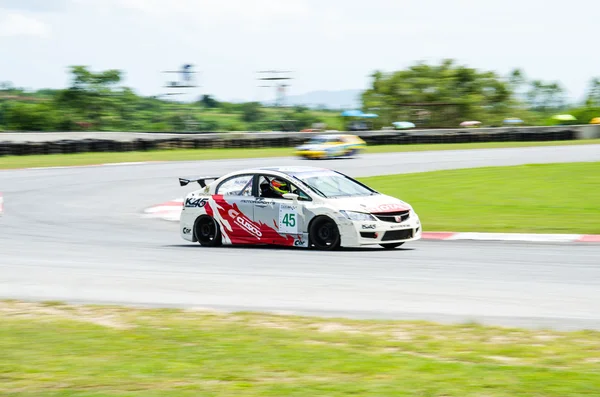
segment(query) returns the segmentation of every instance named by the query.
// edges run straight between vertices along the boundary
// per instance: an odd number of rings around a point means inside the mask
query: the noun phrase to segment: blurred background
[[[354,2],[301,0],[209,1],[174,0],[170,2],[123,0],[3,0],[0,5],[0,131],[141,131],[158,132],[360,130],[554,125],[600,123],[600,77],[597,54],[589,37],[596,29],[594,4],[577,0],[561,7],[534,0],[525,2],[493,0],[484,4],[471,1],[430,1],[401,5],[391,1]]]

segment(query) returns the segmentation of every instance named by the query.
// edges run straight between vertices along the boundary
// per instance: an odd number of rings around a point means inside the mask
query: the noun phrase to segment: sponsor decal
[[[368,208],[370,212],[381,213],[399,211],[408,210],[409,208],[401,204],[397,204],[396,203],[392,204],[384,204],[377,206]]]
[[[394,229],[407,228],[411,228],[411,225],[407,224],[403,225],[393,225],[389,228]]]
[[[362,227],[363,230],[371,230],[376,228],[376,225],[374,224],[369,224],[367,225],[363,224]]]
[[[186,227],[184,227],[182,231],[184,232],[182,233],[187,235],[191,233],[191,229],[190,229]]]
[[[306,241],[302,240],[303,239],[299,239],[294,241],[294,246],[304,247],[307,244]]]
[[[304,238],[303,235],[298,235],[293,244],[296,247],[308,247],[308,243],[307,239]]]
[[[205,206],[209,199],[205,198],[187,198],[184,206],[190,208],[201,208]]]
[[[228,214],[231,219],[233,219],[236,224],[255,236],[259,239],[262,237],[262,233],[260,229],[250,220],[244,216],[238,211],[234,209],[229,209]]]
[[[295,237],[289,235],[283,236],[278,233],[276,229],[259,221],[254,221],[246,216],[235,203],[230,203],[221,195],[215,195],[211,197],[215,200],[214,208],[211,208],[212,201],[206,205],[206,211],[209,216],[213,216],[219,222],[224,237],[228,243],[237,244],[252,244],[263,243],[280,245],[285,246],[294,246]]]
[[[271,200],[267,201],[264,197],[258,197],[260,198],[250,199],[245,199],[241,200],[241,203],[248,204],[268,205],[273,205],[276,203],[275,202]]]

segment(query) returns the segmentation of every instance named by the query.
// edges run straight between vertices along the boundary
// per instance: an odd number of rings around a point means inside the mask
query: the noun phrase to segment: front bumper
[[[396,223],[381,221],[355,221],[347,220],[339,222],[339,225],[342,239],[341,244],[345,247],[352,247],[381,244],[388,244],[413,241],[421,239],[422,233],[422,227],[418,214],[412,213],[410,218],[401,223]]]
[[[307,158],[320,158],[325,157],[327,156],[327,152],[323,151],[314,151],[304,150],[302,151],[296,151],[296,155],[299,156]]]

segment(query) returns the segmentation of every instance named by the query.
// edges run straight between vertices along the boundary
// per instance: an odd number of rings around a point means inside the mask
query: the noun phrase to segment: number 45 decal
[[[291,208],[282,206],[279,213],[279,232],[282,233],[293,234],[297,234],[298,230],[298,214],[295,208]]]
[[[282,222],[285,225],[292,228],[296,226],[296,214],[290,213],[288,213],[284,215]]]

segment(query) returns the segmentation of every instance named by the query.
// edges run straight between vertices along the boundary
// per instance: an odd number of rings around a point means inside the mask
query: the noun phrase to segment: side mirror
[[[286,193],[281,196],[285,199],[294,201],[296,203],[298,200],[299,196],[297,194],[291,193]]]

